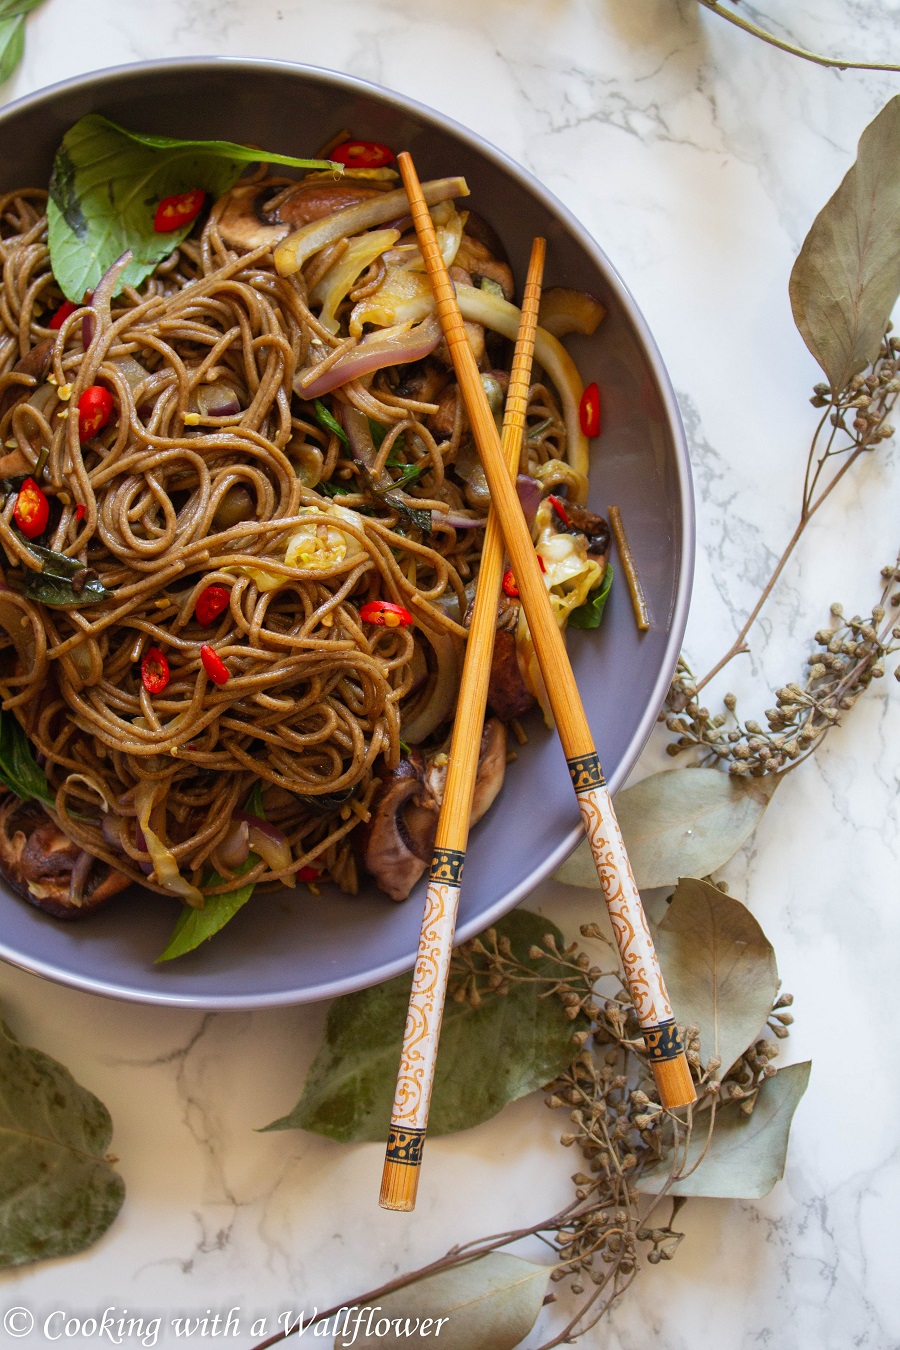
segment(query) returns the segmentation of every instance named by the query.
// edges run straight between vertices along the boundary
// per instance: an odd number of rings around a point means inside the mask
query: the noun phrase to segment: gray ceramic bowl
[[[648,737],[677,658],[686,619],[693,560],[693,509],[688,458],[677,407],[659,353],[636,305],[600,248],[548,191],[478,136],[411,101],[340,74],[269,61],[207,58],[137,65],[79,77],[11,105],[0,113],[1,188],[46,184],[55,148],[70,124],[96,110],[131,128],[160,134],[237,140],[292,154],[311,154],[339,128],[413,152],[421,178],[464,173],[472,190],[471,205],[489,219],[504,241],[521,284],[533,235],[548,238],[547,282],[585,289],[601,297],[609,312],[594,338],[568,343],[586,380],[598,380],[604,401],[604,429],[596,447],[591,500],[599,511],[613,501],[621,506],[653,619],[650,633],[638,635],[625,585],[618,579],[599,633],[571,633],[569,647],[602,762],[613,788],[622,783]],[[352,899],[330,892],[315,898],[304,887],[283,896],[260,895],[199,952],[164,966],[153,965],[177,917],[178,903],[147,892],[128,893],[85,923],[59,923],[7,893],[0,893],[0,956],[26,969],[86,990],[133,1000],[201,1008],[244,1008],[317,1000],[378,982],[413,965],[424,885],[405,903],[398,906],[372,890]],[[510,771],[500,799],[472,835],[461,902],[458,936],[472,936],[516,904],[572,850],[581,830],[559,743],[532,717],[529,742]]]

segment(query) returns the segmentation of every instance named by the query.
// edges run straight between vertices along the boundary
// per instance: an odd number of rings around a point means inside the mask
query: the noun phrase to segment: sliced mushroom
[[[405,900],[431,860],[446,780],[448,757],[442,749],[426,757],[416,750],[384,779],[380,790],[373,802],[371,818],[365,832],[362,847],[362,862],[381,890],[397,901]],[[471,817],[473,826],[487,812],[503,785],[506,760],[506,729],[496,718],[485,723],[481,741]]]
[[[466,231],[464,234],[456,256],[456,265],[470,273],[476,285],[485,278],[499,286],[504,299],[511,301],[514,293],[514,282],[511,270],[507,264],[494,257],[486,246]]]
[[[430,359],[426,359],[403,368],[401,379],[395,391],[396,396],[426,403],[435,403],[441,396],[447,384],[449,377],[447,370]]]
[[[519,600],[501,593],[498,608],[498,618],[488,691],[488,706],[496,716],[506,722],[523,715],[535,705],[535,699],[526,685],[518,659],[516,637],[521,606]]]
[[[47,338],[38,343],[16,362],[9,375],[26,377],[22,382],[12,379],[0,393],[0,419],[4,416],[18,401],[43,381],[50,367],[51,357],[55,339]]]
[[[605,560],[609,553],[611,536],[609,525],[603,517],[573,503],[566,503],[566,513],[573,530],[584,534],[588,540],[587,550],[590,555]]]
[[[294,191],[279,195],[278,205],[271,211],[266,210],[266,201],[272,199],[271,188],[252,184],[235,187],[227,195],[226,204],[218,219],[218,227],[223,239],[228,246],[248,251],[266,244],[277,244],[296,228],[382,194],[383,188],[356,181],[315,181],[310,183],[300,183]]]
[[[401,761],[399,767],[384,778],[371,806],[371,817],[363,832],[361,844],[361,859],[366,870],[372,875],[380,889],[396,902],[405,899],[424,872],[428,857],[427,851],[417,852],[404,821],[404,811],[411,799],[421,800],[425,792],[423,759],[416,751],[408,759]]]
[[[16,892],[32,904],[61,919],[75,919],[87,916],[128,885],[129,878],[104,861],[95,858],[73,842],[36,802],[23,802],[9,792],[0,799],[0,873]]]

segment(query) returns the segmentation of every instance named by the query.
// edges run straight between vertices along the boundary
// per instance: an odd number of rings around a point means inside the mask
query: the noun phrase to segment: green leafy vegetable
[[[824,371],[833,390],[843,390],[851,378],[875,359],[900,288],[900,157],[896,151],[900,138],[900,94],[891,99],[861,135],[856,161],[814,221],[794,265],[790,280],[790,296],[795,322],[807,346]]]
[[[783,1175],[790,1129],[794,1112],[807,1087],[812,1063],[808,1061],[781,1068],[775,1076],[762,1084],[751,1115],[743,1113],[736,1102],[718,1109],[714,1130],[707,1146],[708,1125],[704,1116],[696,1116],[686,1159],[680,1170],[684,1179],[675,1181],[666,1189],[669,1196],[754,1199],[767,1195]],[[655,1193],[667,1182],[672,1161],[666,1160],[643,1174],[638,1185],[641,1191]]]
[[[414,525],[426,534],[432,533],[432,518],[431,511],[412,507],[399,496],[395,484],[390,488],[379,488],[367,467],[360,464],[359,469],[367,490],[370,494],[396,512],[408,523]]]
[[[193,950],[220,931],[249,900],[256,884],[250,883],[232,891],[206,897],[203,909],[198,909],[185,905],[180,914],[167,947],[157,959],[157,963],[181,956]],[[251,791],[244,808],[246,812],[262,820],[266,819],[262,798],[262,786],[258,781]],[[235,869],[238,875],[246,874],[259,860],[258,856],[251,852],[245,863]],[[223,883],[224,878],[212,871],[204,877],[204,889]]]
[[[24,52],[25,27],[24,20],[20,15],[12,18],[0,17],[0,84],[9,79],[20,63]]]
[[[552,1268],[503,1253],[490,1253],[475,1260],[415,1281],[407,1287],[380,1297],[372,1306],[378,1310],[371,1321],[372,1333],[359,1337],[354,1315],[347,1330],[334,1339],[335,1350],[353,1345],[356,1350],[376,1350],[383,1346],[428,1345],[433,1335],[442,1350],[512,1350],[528,1335],[539,1316],[548,1287]],[[380,1322],[383,1330],[381,1335],[373,1334]],[[383,1332],[384,1322],[389,1322],[389,1331]],[[363,1319],[364,1328],[370,1323]]]
[[[429,1120],[429,1134],[435,1136],[469,1128],[496,1114],[504,1105],[534,1090],[563,1071],[573,1057],[572,1035],[586,1025],[584,1019],[568,1020],[559,999],[540,996],[545,987],[538,981],[515,981],[504,996],[485,997],[480,1007],[448,1001],[444,1013],[439,1057]],[[385,983],[338,999],[330,1008],[324,1042],[309,1073],[301,1098],[291,1113],[266,1129],[304,1128],[344,1142],[385,1139],[388,1127],[410,991],[410,976],[408,972]],[[561,934],[547,919],[524,910],[514,910],[495,925],[498,938],[509,938],[514,954],[540,976],[559,970],[549,959],[532,960],[528,952],[551,932],[561,950],[565,944]]]
[[[735,778],[716,769],[692,768],[656,773],[616,796],[616,811],[639,889],[675,885],[681,875],[709,875],[727,862],[755,831],[780,780],[775,773],[758,778]],[[600,885],[587,841],[583,841],[553,876],[566,884],[596,888]]]
[[[568,619],[568,627],[578,629],[597,629],[600,625],[613,579],[613,569],[611,564],[607,563],[602,582],[598,588],[591,592],[584,603],[573,610]]]
[[[12,1267],[47,1258],[65,1256],[84,1250],[104,1234],[117,1215],[124,1199],[124,1182],[105,1159],[113,1130],[109,1113],[99,1100],[74,1080],[66,1068],[42,1052],[20,1045],[5,1026],[0,1024],[0,1211],[0,1267]]]
[[[0,711],[0,781],[17,796],[23,800],[36,799],[52,805],[55,801],[55,797],[44,772],[35,761],[29,741],[13,713]]]
[[[350,445],[349,438],[343,428],[337,421],[327,407],[320,399],[315,399],[314,404],[315,416],[320,425],[325,429],[337,436],[340,443],[349,449]]]
[[[79,608],[99,603],[112,598],[113,593],[105,588],[91,568],[87,568],[81,562],[34,543],[28,543],[29,550],[42,561],[41,573],[28,569],[18,588],[29,598],[52,608]]]
[[[186,905],[182,909],[169,942],[162,954],[156,959],[158,963],[176,958],[193,950],[220,931],[249,900],[255,887],[255,883],[250,883],[229,892],[205,897],[204,906],[199,909]],[[235,869],[239,875],[249,871],[259,860],[257,856],[251,853],[245,863]],[[224,879],[215,872],[203,880],[206,887],[220,884]]]
[[[716,1076],[721,1079],[763,1031],[778,993],[778,980],[774,951],[756,919],[741,902],[700,879],[682,879],[656,933],[656,947],[672,1004],[682,1025],[697,1025],[700,1035],[700,1053],[704,1066],[714,1054],[722,1061]]]
[[[53,272],[63,292],[72,302],[80,302],[86,290],[93,289],[112,263],[130,247],[134,256],[119,282],[137,286],[190,233],[191,223],[171,232],[157,233],[154,229],[155,210],[163,198],[201,188],[216,198],[234,185],[247,164],[263,161],[299,168],[340,169],[326,161],[303,159],[259,150],[225,141],[180,140],[131,132],[95,113],[79,120],[65,135],[54,160],[48,207],[48,238]]]

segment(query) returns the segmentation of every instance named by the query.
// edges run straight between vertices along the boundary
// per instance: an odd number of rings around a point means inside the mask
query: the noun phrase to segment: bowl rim
[[[659,348],[641,309],[603,248],[565,205],[541,181],[491,142],[450,116],[377,83],[325,67],[262,57],[198,55],[147,60],[86,71],[34,91],[0,107],[0,125],[22,111],[37,110],[66,92],[88,88],[100,99],[111,89],[145,73],[193,73],[215,69],[278,73],[303,78],[375,99],[456,136],[511,177],[555,215],[597,265],[639,339],[654,379],[673,442],[677,489],[682,520],[681,557],[664,658],[645,709],[632,738],[628,753],[611,774],[607,784],[613,795],[622,786],[647,743],[674,672],[682,644],[690,604],[696,549],[696,516],[687,439],[677,399]],[[145,991],[79,974],[38,957],[25,961],[0,938],[0,959],[30,973],[90,994],[149,1005],[220,1011],[289,1006],[332,998],[385,981],[412,968],[416,953],[387,962],[367,972],[364,982],[357,975],[327,980],[308,988],[239,995],[178,994],[171,991]],[[584,833],[578,823],[532,873],[488,909],[458,926],[454,940],[457,944],[483,931],[532,893],[575,848]]]

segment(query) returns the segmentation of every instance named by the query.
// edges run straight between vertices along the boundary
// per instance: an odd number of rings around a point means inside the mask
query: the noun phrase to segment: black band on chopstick
[[[604,785],[605,781],[600,765],[597,752],[586,755],[566,759],[575,792],[585,792]]]
[[[426,1129],[417,1127],[401,1128],[391,1125],[389,1133],[386,1154],[387,1161],[416,1167],[421,1164],[426,1134]]]
[[[462,870],[465,860],[465,853],[459,850],[443,848],[435,848],[433,854],[429,881],[460,886]]]
[[[670,1020],[653,1027],[642,1027],[641,1031],[645,1044],[650,1063],[679,1058],[683,1051],[682,1041],[674,1020]]]

